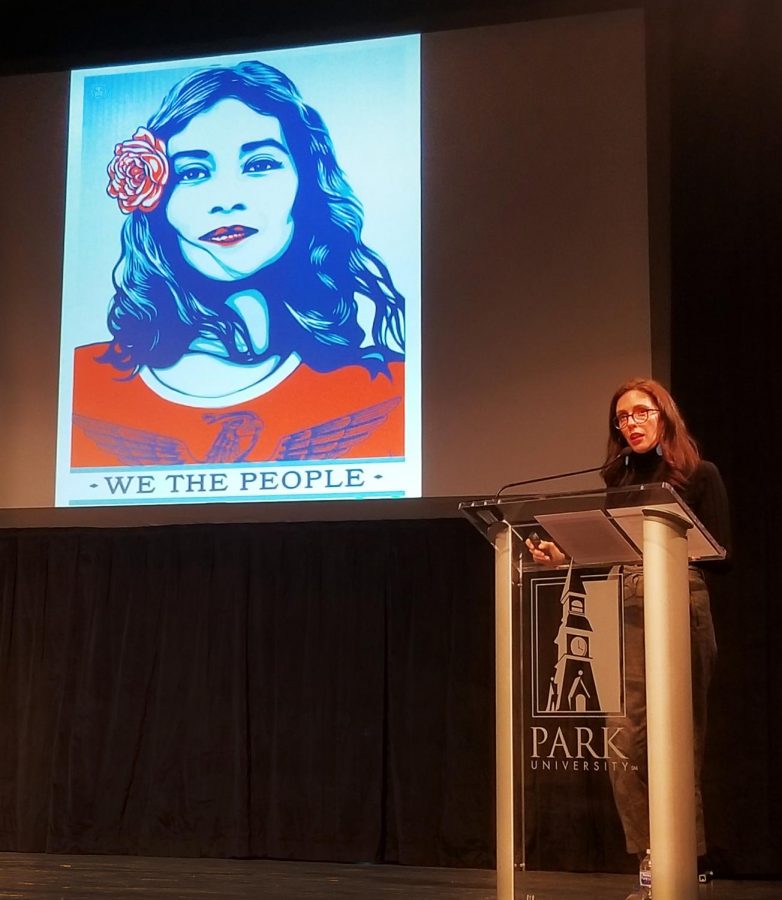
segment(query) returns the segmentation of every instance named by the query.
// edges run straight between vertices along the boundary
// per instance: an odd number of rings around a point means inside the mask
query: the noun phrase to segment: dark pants
[[[645,669],[643,608],[643,577],[640,571],[627,571],[623,578],[625,620],[626,718],[610,719],[608,725],[622,727],[621,736],[613,742],[634,766],[618,767],[610,773],[615,802],[624,830],[628,853],[643,854],[650,844],[649,831]],[[706,851],[706,845],[701,788],[701,774],[707,723],[707,695],[717,651],[708,593],[702,574],[696,569],[690,568],[689,577],[695,770],[697,853],[702,856]]]

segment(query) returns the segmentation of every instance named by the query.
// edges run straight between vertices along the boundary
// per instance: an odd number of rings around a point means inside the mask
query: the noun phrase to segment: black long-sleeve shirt
[[[710,461],[702,460],[686,484],[674,487],[698,519],[718,543],[726,549],[727,555],[724,560],[706,561],[696,564],[701,568],[711,571],[727,571],[731,564],[731,535],[729,505],[724,483],[717,467]],[[643,454],[634,454],[627,459],[630,472],[629,483],[638,484],[669,480],[666,476],[667,465],[656,453],[656,449]]]

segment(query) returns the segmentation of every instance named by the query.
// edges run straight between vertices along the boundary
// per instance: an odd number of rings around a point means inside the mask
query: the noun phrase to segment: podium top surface
[[[570,493],[539,493],[502,497],[485,498],[462,503],[459,508],[492,544],[498,531],[510,527],[521,542],[534,532],[543,539],[552,540],[578,565],[638,564],[642,561],[643,521],[652,512],[670,514],[685,522],[688,545],[688,556],[691,562],[724,559],[726,552],[697,518],[671,484],[660,482]]]

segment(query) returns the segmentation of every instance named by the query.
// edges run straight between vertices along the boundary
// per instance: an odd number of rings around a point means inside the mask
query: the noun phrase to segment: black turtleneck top
[[[719,471],[713,463],[702,460],[686,484],[682,486],[672,485],[698,519],[715,539],[727,552],[726,560],[706,561],[696,565],[711,571],[726,571],[731,565],[731,532],[727,493]],[[634,453],[627,458],[629,477],[625,483],[637,484],[669,481],[667,465],[657,453],[656,449],[642,454]]]

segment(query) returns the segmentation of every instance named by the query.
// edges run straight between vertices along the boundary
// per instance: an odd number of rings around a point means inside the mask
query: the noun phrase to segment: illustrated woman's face
[[[615,413],[621,433],[634,452],[644,453],[652,449],[657,445],[660,427],[659,412],[653,398],[644,391],[636,390],[631,390],[621,395],[616,404]]]
[[[169,140],[168,151],[174,185],[166,208],[167,219],[176,232],[183,256],[194,268],[207,277],[222,281],[238,280],[251,275],[280,258],[291,244],[294,228],[292,210],[298,187],[298,175],[278,119],[258,113],[237,99],[226,99],[193,118],[184,129]]]

